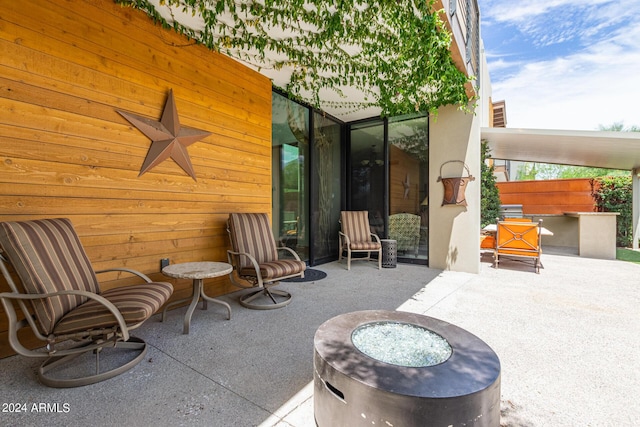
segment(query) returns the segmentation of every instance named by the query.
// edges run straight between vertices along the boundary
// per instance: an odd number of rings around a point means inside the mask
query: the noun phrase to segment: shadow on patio
[[[493,269],[485,258],[479,275],[431,270],[422,266],[400,265],[395,269],[377,270],[373,264],[355,264],[350,272],[336,263],[314,267],[327,272],[328,278],[315,282],[281,284],[295,296],[287,308],[269,311],[248,310],[237,304],[237,293],[224,297],[233,307],[233,320],[227,321],[223,307],[209,305],[208,311],[195,310],[189,335],[182,335],[184,307],[169,312],[165,324],[156,315],[136,333],[151,345],[146,360],[127,373],[105,382],[75,389],[51,389],[38,384],[34,373],[36,362],[19,356],[0,360],[0,388],[4,403],[27,403],[27,413],[0,413],[1,425],[184,425],[313,427],[312,393],[313,337],[318,326],[330,318],[346,312],[367,309],[397,309],[421,313],[453,323],[480,337],[495,350],[502,362],[502,426],[545,425],[633,425],[640,416],[640,410],[632,400],[640,380],[637,367],[640,363],[640,321],[637,311],[640,299],[635,280],[640,273],[640,265],[623,262],[588,259],[547,250],[543,256],[544,269],[538,275],[527,265]],[[33,403],[44,403],[60,412],[42,414],[31,410]]]

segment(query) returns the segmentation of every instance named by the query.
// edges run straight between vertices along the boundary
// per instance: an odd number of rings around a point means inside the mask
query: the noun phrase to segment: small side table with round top
[[[204,293],[203,282],[204,279],[222,276],[232,272],[232,266],[224,262],[189,262],[169,265],[162,269],[162,273],[170,278],[193,279],[193,292],[192,297],[172,302],[165,307],[162,314],[162,321],[165,321],[166,312],[169,307],[191,300],[184,319],[183,334],[189,334],[190,323],[192,315],[200,298],[203,298],[203,310],[207,308],[207,301],[225,306],[228,311],[228,319],[231,319],[231,308],[228,303],[208,296]]]

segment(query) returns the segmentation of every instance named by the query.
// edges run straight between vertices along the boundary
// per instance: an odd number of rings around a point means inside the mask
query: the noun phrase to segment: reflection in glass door
[[[350,162],[349,166],[350,182],[350,201],[349,210],[354,210],[368,211],[371,231],[381,238],[385,237],[385,224],[384,220],[386,215],[385,192],[385,167],[384,122],[380,119],[351,125],[350,137]]]
[[[396,117],[389,119],[388,132],[389,154],[389,204],[388,237],[397,241],[398,260],[409,262],[424,262],[428,257],[428,117],[424,115],[409,115]]]
[[[272,99],[273,123],[272,131],[273,169],[273,189],[272,193],[273,231],[278,244],[288,246],[298,253],[302,260],[309,260],[309,229],[308,222],[309,190],[308,186],[309,144],[309,109],[273,92]]]
[[[341,162],[342,149],[341,144],[342,128],[340,124],[324,115],[314,112],[313,117],[313,138],[311,163],[312,167],[311,182],[311,228],[312,242],[311,265],[318,263],[335,259],[338,246],[339,217],[342,199]]]

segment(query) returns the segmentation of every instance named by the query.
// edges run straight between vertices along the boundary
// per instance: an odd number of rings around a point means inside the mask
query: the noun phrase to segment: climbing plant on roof
[[[418,111],[434,112],[442,105],[456,105],[467,110],[469,102],[465,87],[470,78],[456,68],[450,53],[451,35],[446,29],[439,12],[433,9],[433,0],[217,0],[159,0],[160,10],[148,0],[114,0],[120,4],[143,10],[155,21],[215,50],[260,69],[292,69],[291,77],[283,90],[292,97],[320,107],[323,89],[343,94],[344,87],[353,86],[366,95],[364,100],[354,101],[344,97],[330,106],[350,110],[376,106],[382,108],[382,115],[390,116]],[[178,12],[203,16],[202,28],[195,29],[183,25],[176,16]]]

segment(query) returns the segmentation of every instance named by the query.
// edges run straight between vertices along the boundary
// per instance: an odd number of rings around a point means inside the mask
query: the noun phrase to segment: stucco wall
[[[429,208],[430,223],[429,244],[429,266],[435,268],[475,273],[480,272],[480,258],[479,254],[480,240],[480,126],[477,115],[462,112],[455,107],[449,106],[440,109],[437,116],[430,117],[429,183],[430,187]],[[442,182],[438,182],[441,164],[451,160],[460,160],[466,164],[475,180],[470,182],[466,190],[467,206],[441,205],[444,193]],[[449,163],[442,169],[443,177],[466,176],[466,171],[461,163]]]

